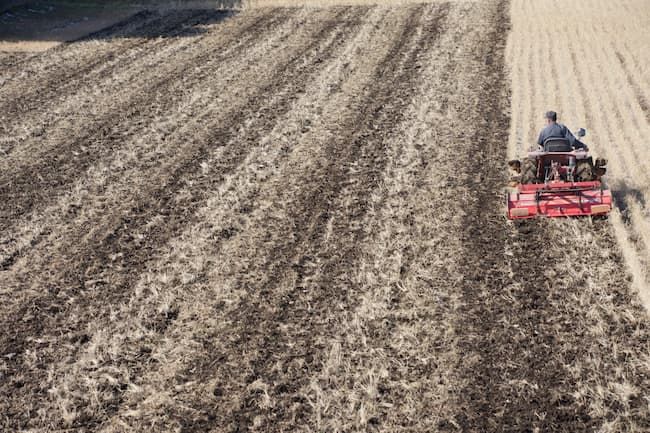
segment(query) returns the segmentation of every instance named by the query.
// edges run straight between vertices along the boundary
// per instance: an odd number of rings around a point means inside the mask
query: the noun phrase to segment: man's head
[[[545,117],[547,124],[549,124],[557,122],[557,113],[553,111],[549,111],[547,112],[546,112],[544,117]]]

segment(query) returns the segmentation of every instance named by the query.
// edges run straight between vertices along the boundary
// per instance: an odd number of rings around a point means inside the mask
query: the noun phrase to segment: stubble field
[[[91,38],[36,54],[0,56],[0,415],[0,429],[10,431],[193,431],[642,432],[650,430],[650,331],[639,294],[643,284],[629,257],[642,257],[643,208],[644,180],[634,186],[642,192],[620,198],[632,204],[608,221],[540,221],[514,226],[502,216],[507,157],[520,152],[537,127],[535,116],[553,101],[565,119],[593,108],[569,98],[525,100],[526,86],[540,69],[521,65],[533,54],[524,36],[528,1],[443,1],[418,4],[249,8],[241,12],[195,11],[144,12]],[[631,65],[625,95],[649,96],[642,54],[628,43],[620,64]],[[595,143],[593,148],[611,159],[612,179],[624,179],[612,150]],[[633,122],[648,129],[639,104]],[[596,138],[606,126],[584,124]]]

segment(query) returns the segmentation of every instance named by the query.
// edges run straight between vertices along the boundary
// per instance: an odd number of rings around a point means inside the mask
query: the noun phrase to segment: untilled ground
[[[104,32],[108,36],[84,40],[25,58],[0,57],[0,323],[0,426],[7,431],[26,429],[88,431],[238,431],[641,432],[650,430],[649,328],[608,221],[543,221],[514,226],[505,220],[503,208],[510,102],[504,52],[509,29],[508,5],[503,2],[438,2],[390,7],[264,8],[238,13],[191,11],[140,14]]]

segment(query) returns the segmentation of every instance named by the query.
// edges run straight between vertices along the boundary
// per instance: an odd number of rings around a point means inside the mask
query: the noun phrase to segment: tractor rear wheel
[[[591,158],[579,161],[578,161],[576,165],[576,181],[581,182],[591,181],[594,180],[593,167]]]
[[[525,159],[523,162],[521,172],[521,184],[530,184],[539,183],[537,173],[537,161],[534,159]]]

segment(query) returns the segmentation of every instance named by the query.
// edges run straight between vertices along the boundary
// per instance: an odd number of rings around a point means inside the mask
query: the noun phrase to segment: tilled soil
[[[143,13],[106,31],[100,39],[89,38],[27,58],[3,57],[0,93],[2,109],[0,179],[0,322],[0,425],[4,430],[153,431],[607,431],[613,421],[630,432],[650,429],[648,328],[607,221],[552,221],[513,225],[503,218],[503,162],[507,157],[509,90],[504,55],[508,27],[507,4],[497,1],[354,7],[253,9],[237,14],[209,11]],[[582,245],[570,242],[579,232]]]

